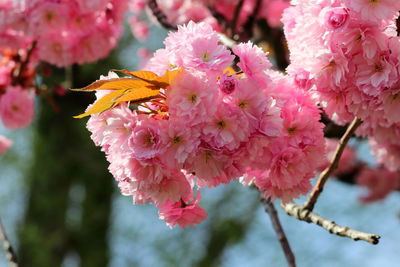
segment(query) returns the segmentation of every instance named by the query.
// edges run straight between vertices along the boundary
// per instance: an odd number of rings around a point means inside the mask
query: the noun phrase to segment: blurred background
[[[270,223],[269,217],[260,205],[257,192],[236,183],[203,190],[202,205],[209,214],[207,220],[195,227],[169,229],[158,217],[156,209],[149,205],[133,205],[131,199],[120,194],[116,184],[108,171],[104,155],[94,146],[85,127],[86,120],[76,120],[71,117],[82,112],[92,98],[78,93],[69,93],[54,99],[60,111],[54,112],[54,106],[42,101],[37,103],[35,123],[28,128],[12,132],[0,127],[0,133],[12,138],[15,144],[8,153],[0,156],[0,215],[11,242],[17,249],[22,266],[119,266],[286,266],[285,258]],[[282,223],[297,259],[299,266],[400,266],[400,193],[393,193],[382,201],[366,205],[361,204],[357,199],[362,193],[360,188],[331,179],[327,185],[316,207],[316,212],[341,224],[360,230],[378,234],[383,237],[377,246],[331,235],[319,227],[302,222],[286,215],[276,202]],[[137,53],[142,46],[152,51],[161,47],[166,33],[164,29],[153,27],[145,44],[135,41],[130,33],[125,34],[118,48],[107,58],[96,63],[73,67],[68,70],[73,88],[81,87],[95,80],[110,69],[122,68],[135,69],[139,64]],[[373,162],[367,146],[363,144],[358,152],[365,161]],[[61,69],[53,69],[51,79],[56,79],[67,74]],[[8,266],[4,254],[0,249],[0,266]]]

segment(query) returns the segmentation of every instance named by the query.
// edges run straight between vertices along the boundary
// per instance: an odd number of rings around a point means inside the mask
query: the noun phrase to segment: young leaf
[[[135,89],[130,89],[128,90],[122,95],[116,99],[116,103],[118,104],[124,102],[130,102],[133,104],[143,102],[150,100],[159,96],[159,90],[153,90],[146,88],[133,88]]]
[[[73,117],[76,118],[82,118],[96,113],[100,113],[110,109],[114,107],[116,104],[115,100],[122,95],[127,91],[127,89],[125,90],[118,90],[111,92],[95,102],[89,109],[89,110],[82,114]]]
[[[183,72],[183,68],[180,68],[170,71],[168,69],[164,75],[160,77],[162,79],[160,80],[169,84],[171,84],[176,77],[181,73]]]
[[[183,69],[179,69],[171,71],[167,71],[162,77],[152,72],[144,71],[131,72],[126,70],[120,70],[120,72],[130,75],[137,79],[129,78],[115,78],[107,80],[99,80],[81,89],[71,89],[77,91],[113,90],[111,92],[95,102],[90,108],[89,110],[84,113],[74,117],[75,118],[80,118],[97,113],[100,113],[110,109],[123,102],[140,103],[148,101],[154,98],[160,97],[159,93],[161,88],[167,88]]]
[[[134,72],[126,70],[114,70],[131,76],[138,79],[146,82],[160,88],[165,88],[170,84],[165,82],[164,82],[161,77],[154,73],[150,71],[134,71]]]
[[[100,80],[96,81],[89,85],[83,88],[79,89],[72,89],[70,90],[77,91],[85,91],[106,90],[122,90],[143,87],[145,87],[157,89],[153,84],[140,80],[138,80],[130,78],[112,78],[114,79],[104,80]]]
[[[96,113],[100,113],[110,109],[123,102],[139,103],[144,102],[150,100],[159,96],[159,90],[155,90],[149,89],[145,87],[136,88],[120,90],[116,90],[111,92],[95,102],[91,108],[86,112],[77,116],[74,116],[74,118],[82,118]]]

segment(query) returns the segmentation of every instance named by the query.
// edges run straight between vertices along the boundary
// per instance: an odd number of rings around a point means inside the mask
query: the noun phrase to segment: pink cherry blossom
[[[374,201],[380,200],[384,198],[391,192],[399,188],[400,182],[400,174],[397,172],[392,172],[387,170],[383,168],[379,169],[374,169],[364,168],[358,176],[356,181],[359,186],[365,187],[369,191],[364,195],[359,198],[364,203],[368,203]]]
[[[145,190],[148,194],[149,198],[156,204],[165,204],[167,201],[172,202],[176,202],[186,198],[192,193],[190,183],[186,179],[185,175],[180,172],[174,172],[168,177],[165,176],[159,183],[149,185],[149,188]]]
[[[180,201],[173,203],[168,201],[163,205],[159,205],[159,213],[160,219],[165,220],[168,226],[172,228],[176,225],[178,225],[184,228],[188,226],[192,226],[198,224],[206,218],[207,214],[198,204],[201,198],[200,192],[198,192],[196,198],[192,199],[184,199]]]
[[[262,51],[262,49],[254,45],[250,42],[246,43],[242,43],[233,47],[233,51],[240,59],[238,65],[241,69],[248,77],[253,78],[262,77],[264,72],[273,65],[268,61],[266,53]]]
[[[309,178],[304,178],[298,183],[289,188],[282,188],[278,186],[278,187],[268,183],[263,185],[265,189],[266,189],[263,195],[264,198],[269,198],[273,199],[280,198],[283,203],[286,203],[291,201],[292,199],[297,198],[301,195],[305,194],[311,190],[312,186],[310,182]]]
[[[197,127],[187,127],[187,124],[179,120],[171,120],[170,124],[161,132],[163,141],[166,145],[166,149],[161,160],[168,166],[171,168],[179,166],[182,167],[187,158],[195,153],[200,143],[200,136],[201,130]]]
[[[166,122],[162,120],[156,120],[147,117],[143,115],[139,115],[136,125],[133,129],[132,133],[128,141],[128,145],[131,150],[133,156],[138,159],[143,160],[149,159],[153,158],[162,153],[165,148],[165,145],[162,140],[160,129],[161,128],[165,127]]]
[[[231,180],[225,175],[225,168],[229,160],[228,156],[225,155],[217,151],[204,147],[200,147],[198,151],[194,156],[189,158],[186,166],[190,173],[191,173],[197,178],[205,181],[209,183],[202,183],[205,184],[209,184],[215,186],[221,183],[227,183]],[[213,180],[216,182],[209,182]]]
[[[211,91],[216,90],[216,84],[213,89],[213,86],[201,72],[192,72],[194,73],[185,72],[176,78],[170,89],[167,92],[167,105],[168,105],[171,118],[179,118],[184,120],[190,124],[195,125],[209,120],[210,115],[214,113],[216,109],[215,103],[216,95]]]
[[[289,1],[283,0],[270,0],[272,1],[267,1],[263,3],[263,6],[261,6],[260,15],[266,19],[268,23],[271,27],[279,27],[283,26],[281,20],[283,11],[290,6],[290,5]]]
[[[9,87],[4,95],[0,96],[0,117],[5,127],[12,129],[22,128],[28,126],[32,122],[34,113],[34,100],[33,93],[29,90],[25,90],[18,86],[14,87]]]
[[[160,75],[180,67],[180,72],[169,85],[161,90],[158,98],[139,106],[137,111],[133,111],[125,103],[101,114],[93,114],[87,125],[95,144],[101,146],[110,164],[109,169],[117,181],[122,194],[131,196],[135,203],[149,202],[158,206],[160,218],[165,220],[169,226],[179,225],[183,227],[196,224],[205,219],[206,213],[198,204],[200,194],[193,200],[193,190],[226,184],[241,177],[244,184],[254,183],[265,197],[280,198],[285,202],[306,193],[311,187],[310,180],[325,159],[325,142],[320,121],[320,114],[313,93],[306,91],[314,87],[313,68],[299,69],[298,83],[293,77],[270,70],[271,65],[263,52],[251,43],[239,44],[234,49],[244,74],[228,73],[224,68],[232,63],[233,57],[218,41],[218,35],[207,24],[190,22],[187,26],[180,26],[177,32],[169,34],[165,41],[165,48],[157,50],[145,68]],[[98,99],[110,91],[96,92]],[[345,74],[340,70],[338,84]],[[115,77],[112,72],[106,79]]]
[[[377,1],[365,0],[346,0],[350,8],[359,13],[362,19],[373,22],[378,21],[384,19],[392,19],[397,12],[400,8],[400,3],[395,0],[381,0]]]
[[[13,145],[13,142],[4,136],[0,135],[0,154],[3,154],[7,152],[9,148]]]
[[[226,104],[224,105],[220,105],[214,116],[211,117],[209,122],[204,126],[202,131],[204,135],[203,138],[211,147],[219,149],[224,148],[229,150],[233,150],[239,147],[241,143],[247,141],[250,131],[246,117],[241,113],[239,108],[233,108]]]
[[[325,25],[331,30],[337,30],[341,28],[344,28],[349,22],[349,13],[347,9],[343,7],[335,7],[333,8],[329,8],[326,10],[322,10]]]

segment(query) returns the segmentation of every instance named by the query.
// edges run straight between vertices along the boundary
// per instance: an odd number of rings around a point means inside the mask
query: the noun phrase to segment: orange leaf
[[[159,88],[166,88],[169,84],[169,83],[163,80],[162,77],[150,71],[136,71],[132,72],[127,70],[115,70],[115,71],[123,73],[129,75],[138,79],[146,82],[155,86]]]
[[[138,80],[130,78],[112,78],[114,79],[104,80],[99,80],[83,88],[79,89],[72,89],[70,90],[77,91],[85,91],[106,90],[122,90],[135,88],[142,87],[147,87],[157,89],[153,84],[140,80]]]
[[[230,77],[231,76],[237,73],[232,67],[226,67],[228,68],[224,69],[223,73],[227,73]]]
[[[170,71],[168,69],[164,75],[160,77],[162,81],[167,83],[170,84],[171,84],[176,77],[181,73],[183,72],[183,68],[180,68]]]
[[[116,99],[117,99],[123,95],[127,90],[118,90],[110,93],[104,96],[100,99],[95,102],[89,109],[89,110],[82,114],[73,117],[76,118],[82,118],[96,113],[100,113],[110,109],[114,107],[116,104]]]
[[[154,90],[146,88],[135,88],[133,89],[127,90],[126,92],[117,99],[116,98],[116,103],[127,102],[136,103],[145,102],[159,96],[159,90]]]
[[[162,77],[152,72],[144,71],[131,72],[126,70],[121,70],[122,73],[128,74],[137,79],[129,78],[115,78],[107,80],[99,80],[81,89],[71,89],[77,91],[111,90],[113,91],[111,92],[95,102],[89,109],[89,110],[84,113],[74,117],[75,118],[82,118],[96,113],[100,113],[110,109],[123,102],[139,103],[148,101],[159,96],[160,88],[164,88],[168,87],[178,74],[184,70],[182,69],[178,69],[171,71],[167,71]]]

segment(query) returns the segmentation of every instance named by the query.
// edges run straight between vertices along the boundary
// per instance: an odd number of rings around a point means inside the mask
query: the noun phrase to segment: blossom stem
[[[177,30],[177,26],[176,25],[169,22],[166,15],[164,13],[159,7],[156,1],[157,0],[149,0],[148,3],[148,5],[153,14],[156,18],[159,23],[165,28],[171,30]]]
[[[332,173],[337,169],[340,158],[349,140],[352,136],[358,127],[360,126],[362,122],[359,118],[355,117],[340,140],[333,157],[328,167],[322,171],[317,182],[312,191],[310,195],[304,205],[304,208],[307,210],[312,211],[316,203],[319,196],[322,192],[325,184]]]
[[[261,198],[261,202],[264,204],[264,208],[267,213],[269,214],[272,224],[284,253],[289,267],[296,267],[295,255],[294,255],[292,251],[288,240],[281,224],[279,219],[278,214],[274,205],[270,198],[267,199]]]
[[[318,225],[327,230],[329,233],[344,237],[350,238],[356,241],[361,240],[368,242],[375,245],[379,243],[380,236],[378,235],[354,230],[348,227],[338,225],[333,221],[327,219],[307,209],[292,202],[284,204],[282,202],[282,206],[288,215],[292,216],[300,220]]]
[[[6,257],[9,263],[9,266],[15,267],[19,266],[18,263],[16,254],[8,238],[1,220],[0,221],[0,239],[3,243],[3,247],[5,252]]]

